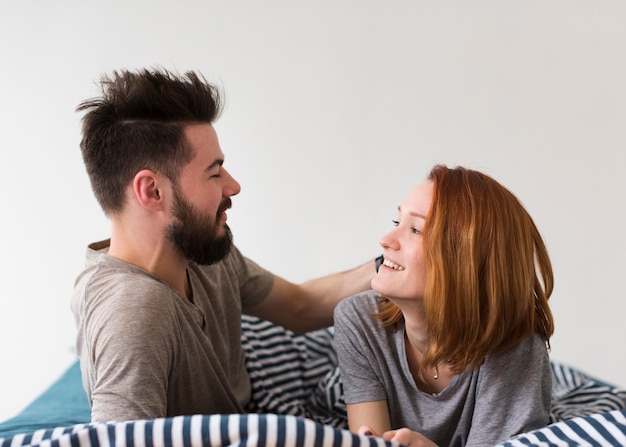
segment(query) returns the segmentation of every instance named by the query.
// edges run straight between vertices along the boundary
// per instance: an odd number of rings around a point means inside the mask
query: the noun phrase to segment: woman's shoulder
[[[509,353],[509,355],[516,356],[525,356],[535,354],[539,354],[543,355],[548,353],[547,344],[543,337],[537,333],[535,333],[524,338],[514,346],[504,353]]]
[[[492,366],[496,365],[500,367],[507,365],[515,367],[521,363],[531,365],[539,366],[539,364],[548,364],[549,360],[549,355],[547,345],[545,341],[539,334],[536,333],[524,338],[516,344],[503,352],[488,356],[485,363],[489,364]]]
[[[346,298],[339,303],[335,309],[334,318],[334,327],[360,333],[364,331],[368,332],[377,333],[381,328],[381,321],[377,316],[378,312],[379,294],[373,290],[369,290]]]
[[[373,290],[368,290],[348,297],[340,301],[336,307],[335,314],[343,314],[350,313],[348,314],[359,313],[365,310],[370,314],[373,307],[375,309],[379,300],[379,294]]]

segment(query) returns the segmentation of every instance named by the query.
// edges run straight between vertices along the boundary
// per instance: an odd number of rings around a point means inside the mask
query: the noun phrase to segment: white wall
[[[108,237],[108,224],[91,194],[78,149],[80,117],[73,110],[80,101],[97,94],[95,82],[103,71],[158,65],[177,70],[196,69],[224,86],[229,103],[217,127],[229,169],[244,186],[228,216],[238,244],[247,255],[284,277],[297,281],[352,266],[378,254],[378,237],[390,228],[397,205],[412,186],[420,182],[434,163],[462,164],[488,172],[507,186],[525,203],[546,239],[554,263],[556,286],[552,301],[556,322],[552,356],[616,384],[626,386],[626,360],[622,345],[626,307],[626,224],[624,167],[626,160],[626,4],[620,0],[403,1],[323,0],[296,2],[291,0],[191,1],[43,1],[26,0],[3,6],[0,21],[1,63],[0,148],[0,278],[2,286],[0,305],[0,420],[17,413],[71,364],[74,329],[68,302],[87,242]]]

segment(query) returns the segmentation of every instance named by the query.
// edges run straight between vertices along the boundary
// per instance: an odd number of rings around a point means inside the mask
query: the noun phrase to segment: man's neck
[[[188,260],[183,257],[171,241],[163,236],[151,237],[149,230],[143,233],[135,232],[131,233],[113,224],[110,247],[108,251],[109,255],[141,268],[157,276],[170,285],[184,297],[191,299],[191,292],[187,274]]]

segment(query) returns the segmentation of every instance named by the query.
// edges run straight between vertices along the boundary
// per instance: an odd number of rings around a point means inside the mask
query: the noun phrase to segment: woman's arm
[[[406,428],[395,430],[390,430],[390,423],[389,414],[386,400],[367,402],[353,404],[347,404],[347,411],[349,428],[352,432],[360,435],[373,436],[378,436],[388,441],[397,442],[412,447],[437,447],[437,445],[419,433],[410,430]]]
[[[359,403],[347,404],[347,410],[348,422],[350,431],[356,434],[380,436],[391,428],[390,423],[389,413],[386,400],[366,402]]]

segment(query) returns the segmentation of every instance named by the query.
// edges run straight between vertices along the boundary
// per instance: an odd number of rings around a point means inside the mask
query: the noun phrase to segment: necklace
[[[435,372],[433,376],[433,377],[436,381],[439,377],[438,365],[435,365]]]

